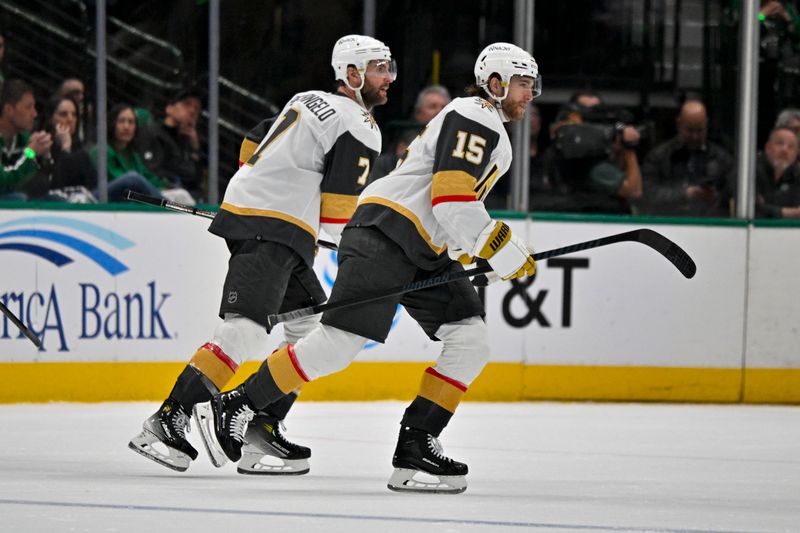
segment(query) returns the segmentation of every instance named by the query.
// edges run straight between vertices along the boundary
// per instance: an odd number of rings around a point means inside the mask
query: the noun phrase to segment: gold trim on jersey
[[[241,144],[239,158],[240,166],[250,159],[253,154],[258,146],[258,143],[246,137]]]
[[[442,199],[445,197],[471,198],[476,199],[476,187],[477,181],[475,177],[464,171],[458,170],[449,170],[435,173],[432,178],[432,200],[435,205],[437,199]]]
[[[487,175],[478,182],[475,187],[475,191],[478,199],[483,201],[490,191],[494,183],[499,178],[499,169],[496,164],[495,164]]]
[[[221,209],[240,216],[252,216],[277,219],[285,221],[297,226],[310,234],[316,242],[317,237],[316,233],[312,227],[302,220],[282,212],[252,208],[241,207],[225,202],[220,205]]]
[[[345,223],[352,217],[357,205],[358,195],[352,195],[329,193],[321,193],[321,203],[320,218],[321,222]]]
[[[419,234],[426,243],[437,255],[441,255],[446,249],[446,245],[439,247],[433,244],[431,237],[424,228],[418,217],[410,210],[399,204],[387,199],[379,197],[369,197],[360,201],[358,205],[369,204],[373,204],[382,205],[394,211],[403,216],[413,223]]]

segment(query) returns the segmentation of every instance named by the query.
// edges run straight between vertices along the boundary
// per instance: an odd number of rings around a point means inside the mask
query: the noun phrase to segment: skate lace
[[[273,436],[284,446],[288,448],[294,448],[297,446],[285,438],[283,434],[286,430],[286,426],[284,425],[283,421],[277,421],[273,428]]]
[[[249,423],[253,418],[256,413],[247,406],[243,404],[231,417],[231,421],[229,433],[232,438],[240,442],[244,442],[244,434]]]
[[[428,435],[428,445],[431,452],[434,456],[448,463],[452,462],[452,459],[444,455],[443,448],[439,440],[431,435]]]
[[[174,432],[180,436],[181,438],[186,439],[186,433],[191,432],[191,426],[189,420],[190,420],[188,415],[182,412],[177,412],[173,419],[173,428]]]

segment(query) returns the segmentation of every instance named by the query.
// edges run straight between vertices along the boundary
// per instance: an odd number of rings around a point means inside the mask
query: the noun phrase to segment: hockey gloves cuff
[[[531,276],[535,273],[536,267],[535,262],[525,243],[520,239],[513,235],[509,226],[502,222],[491,222],[481,233],[477,242],[475,255],[488,261],[493,270],[504,280],[514,279],[524,276]]]

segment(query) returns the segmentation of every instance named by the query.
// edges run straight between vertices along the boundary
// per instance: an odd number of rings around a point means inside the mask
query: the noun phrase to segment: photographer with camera
[[[730,186],[734,165],[732,156],[720,146],[707,141],[708,116],[705,105],[697,100],[689,99],[681,107],[676,122],[677,134],[648,153],[642,166],[644,189],[642,205],[642,214],[673,216],[730,217]]]
[[[630,125],[630,114],[606,108],[598,94],[588,91],[574,93],[568,105],[562,109],[551,131],[553,138],[551,163],[548,167],[549,177],[563,193],[569,196],[573,207],[571,211],[586,213],[632,214],[631,202],[642,196],[642,181],[636,149],[641,138],[640,129]]]

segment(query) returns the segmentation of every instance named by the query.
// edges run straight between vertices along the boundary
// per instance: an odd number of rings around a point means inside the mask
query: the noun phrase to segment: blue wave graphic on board
[[[59,267],[73,262],[73,260],[54,250],[31,244],[23,243],[4,243],[0,245],[0,251],[5,249],[26,252],[40,257],[54,264]]]
[[[129,270],[127,266],[107,252],[88,241],[59,231],[37,228],[23,227],[18,229],[11,229],[0,233],[0,251],[4,250],[27,253],[41,258],[59,267],[72,263],[74,259],[55,249],[17,239],[28,239],[41,240],[56,243],[72,250],[96,264],[112,276],[116,276]],[[0,224],[0,228],[8,228],[36,224],[45,224],[78,231],[110,245],[119,250],[129,249],[136,244],[117,233],[97,225],[84,221],[64,217],[50,216],[29,216],[16,219]],[[1,242],[7,239],[16,239],[11,242]]]
[[[82,220],[53,216],[30,216],[20,218],[5,222],[0,224],[0,228],[30,224],[28,225],[44,224],[58,226],[71,229],[85,233],[105,242],[115,248],[122,250],[129,249],[136,244],[119,234],[108,229]]]

